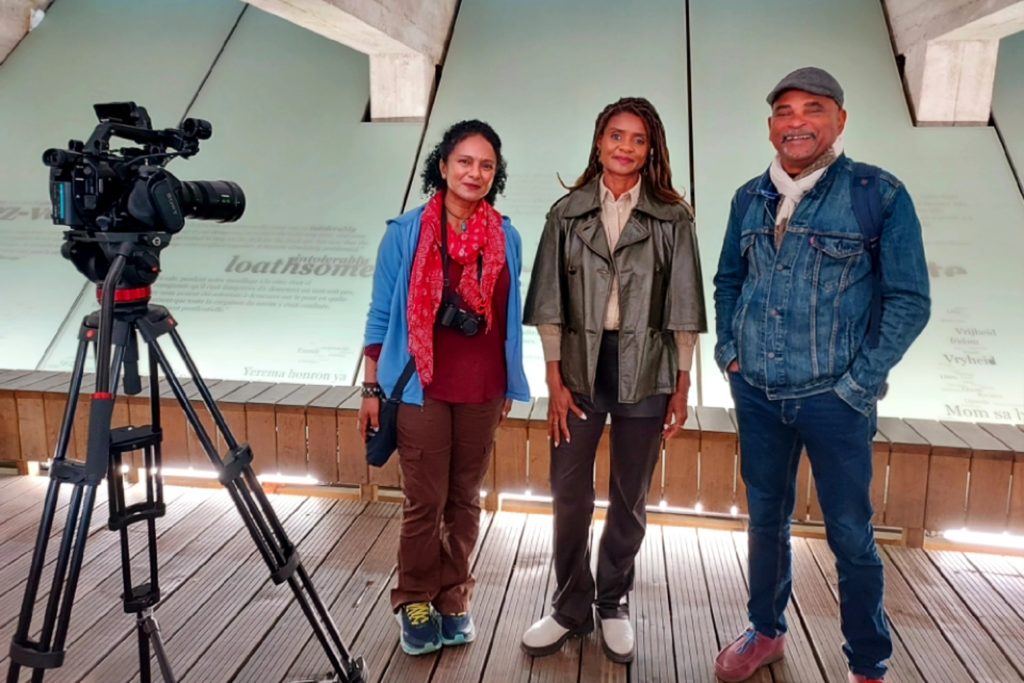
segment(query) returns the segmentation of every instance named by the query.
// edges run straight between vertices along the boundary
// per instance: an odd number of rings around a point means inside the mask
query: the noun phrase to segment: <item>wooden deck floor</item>
[[[276,495],[273,501],[352,651],[365,658],[373,681],[420,682],[606,681],[610,682],[713,681],[713,653],[745,627],[744,537],[734,532],[652,525],[638,560],[636,589],[631,598],[639,653],[632,667],[611,664],[602,654],[596,636],[571,643],[556,655],[531,662],[517,646],[523,630],[544,612],[554,583],[550,569],[550,516],[503,512],[485,517],[475,560],[477,642],[427,657],[406,657],[396,646],[397,625],[386,604],[398,544],[399,505]],[[160,559],[164,602],[157,613],[176,674],[181,680],[201,682],[291,680],[323,673],[325,663],[287,589],[273,584],[223,490],[168,488],[169,514],[160,522]],[[889,681],[1006,682],[1024,681],[1024,558],[885,547],[888,609],[896,646]],[[131,617],[121,612],[117,535],[104,529],[105,509],[98,509],[79,585],[65,665],[45,680],[114,683],[137,680],[138,664]],[[752,680],[796,683],[845,682],[832,558],[823,540],[795,538],[795,598],[788,615],[791,628],[786,659]],[[46,480],[40,478],[0,477],[0,672],[7,672],[6,651],[20,604]]]

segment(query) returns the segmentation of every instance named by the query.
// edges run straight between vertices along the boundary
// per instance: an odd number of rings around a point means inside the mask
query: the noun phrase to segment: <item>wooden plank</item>
[[[943,425],[963,441],[971,451],[971,458],[966,523],[970,529],[978,531],[1001,532],[1007,529],[1010,488],[1014,459],[1012,450],[992,435],[973,423],[949,421],[943,421]]]
[[[62,393],[52,392],[43,393],[44,407],[44,419],[46,427],[46,445],[48,457],[55,456],[59,431],[67,405],[67,395],[66,391]],[[65,458],[72,459],[78,458],[77,449],[75,443],[73,429],[65,453]]]
[[[287,653],[286,643],[292,642],[297,650],[298,641],[287,638],[297,632],[305,634],[309,628],[291,593],[282,586],[264,583],[262,588],[244,608],[225,627],[223,633],[229,637],[219,637],[188,672],[188,677],[200,681],[226,681],[238,677],[241,681],[271,680],[262,670],[257,676],[241,671],[248,661],[258,666],[268,658],[277,659]],[[351,578],[356,568],[366,556],[386,524],[387,518],[363,515],[352,517],[328,512],[304,541],[302,551],[303,564],[314,579],[322,597],[332,595]]]
[[[95,553],[91,551],[87,543],[85,559],[78,578],[76,595],[79,601],[105,582],[112,575],[120,576],[121,561],[120,552]],[[194,490],[184,492],[169,507],[163,520],[165,524],[156,528],[158,538],[196,508],[207,494]],[[143,550],[143,540],[145,536],[145,525],[137,525],[128,529],[129,545],[133,558],[138,557]],[[19,611],[8,608],[13,601],[20,608],[23,594],[20,590],[0,596],[0,615],[11,615],[13,621]],[[41,625],[49,592],[45,589],[40,591],[34,606],[32,623]],[[48,588],[52,582],[52,567],[42,573],[44,578],[40,585]],[[0,668],[6,668],[6,659],[0,659]],[[117,600],[118,591],[113,593],[113,600]]]
[[[390,631],[390,637],[384,635],[384,643],[366,643],[362,650],[365,657],[369,648],[367,662],[384,660],[379,667],[374,663],[374,675],[380,674],[382,681],[400,681],[404,683],[414,683],[434,680],[440,682],[450,680],[440,675],[433,677],[442,657],[458,657],[466,668],[473,667],[474,657],[479,660],[483,653],[471,651],[490,648],[486,647],[491,641],[491,631],[497,618],[494,612],[494,605],[481,603],[490,603],[497,599],[491,585],[492,577],[488,575],[488,588],[484,594],[480,595],[483,548],[499,536],[491,550],[500,554],[496,564],[501,564],[500,555],[503,548],[507,550],[519,543],[510,534],[514,527],[521,528],[522,515],[518,524],[508,519],[501,523],[501,531],[493,526],[506,516],[482,512],[480,532],[469,563],[477,577],[476,593],[471,608],[478,633],[473,645],[468,648],[452,648],[427,655],[413,657],[405,655],[397,646],[397,628],[396,619],[389,607],[384,613],[391,624],[384,632]],[[375,622],[371,630],[380,632],[380,624]],[[390,650],[385,658],[383,650]],[[476,676],[481,674],[477,669]]]
[[[217,448],[217,431],[216,424],[211,413],[207,409],[198,387],[193,381],[186,386],[188,400],[198,416],[199,421],[215,448]],[[213,472],[213,465],[196,432],[186,420],[186,446],[189,467],[199,471]],[[213,394],[221,382],[216,379],[204,380],[208,390]],[[221,457],[224,453],[217,449],[217,455]]]
[[[528,426],[528,451],[529,455],[528,478],[528,490],[534,495],[550,495],[550,455],[551,445],[548,433],[548,397],[540,397],[535,400],[530,416]]]
[[[884,520],[885,525],[904,528],[908,532],[907,540],[909,544],[920,546],[923,541],[923,533],[928,484],[930,444],[902,421],[892,418],[878,418],[878,431],[890,442],[889,475],[886,497]]]
[[[366,461],[366,448],[358,429],[358,412],[361,401],[360,389],[356,387],[342,387],[337,390],[346,392],[343,398],[335,404],[335,416],[338,445],[337,464],[340,483],[356,486],[370,482],[370,468]],[[397,485],[400,476],[394,471],[398,467],[397,458],[393,456],[394,463],[389,463],[389,474],[384,480],[390,485]]]
[[[95,388],[95,374],[85,374],[82,380],[76,410],[73,432],[75,440],[75,448],[79,459],[84,460],[87,455],[88,425],[91,402],[91,395]]]
[[[355,387],[337,387],[330,387],[307,405],[307,425],[308,471],[311,476],[324,483],[365,483],[362,479],[365,475],[365,463],[362,468],[362,474],[358,481],[348,481],[339,474],[339,442],[341,438],[358,441],[358,436],[353,434],[340,435],[338,429],[337,407],[356,391]]]
[[[941,634],[938,626],[918,599],[906,580],[885,553],[880,551],[885,565],[886,609],[891,622],[926,681],[935,682],[947,681],[951,683],[971,680],[969,674]]]
[[[891,683],[925,683],[925,679],[921,675],[902,640],[899,631],[888,618],[890,627],[893,649],[886,678]],[[838,602],[838,579],[834,557],[824,540],[820,539],[806,539],[806,545],[814,557],[823,576],[834,597]]]
[[[247,386],[248,382],[237,380],[221,380],[215,385],[210,386],[211,397],[221,412],[231,432],[237,443],[245,443],[246,435],[244,423],[244,406],[223,401],[226,397]],[[219,429],[214,429],[210,432],[214,437],[216,449],[219,457],[223,459],[228,453],[229,449],[225,438]],[[203,463],[200,455],[194,460],[191,454],[202,454],[201,447],[193,448],[194,444],[190,441],[190,461],[198,467],[200,462],[204,468],[212,468],[207,457],[207,462]],[[210,415],[208,423],[204,417],[203,423],[210,428],[214,423]]]
[[[775,681],[821,681],[823,675],[820,669],[808,635],[798,613],[795,601],[791,599],[785,613],[788,630],[786,639],[785,658],[769,666]],[[745,535],[730,532],[746,581],[748,562],[748,548]]]
[[[188,434],[190,430],[186,417],[173,392],[171,384],[166,381],[161,384],[159,393],[160,423],[163,437],[161,447],[162,462],[164,467],[173,468],[187,468],[190,462],[188,446]],[[188,394],[193,384],[191,379],[186,379],[181,382],[183,390]]]
[[[723,514],[729,514],[734,503],[734,481],[737,461],[738,441],[735,428],[725,408],[697,407],[696,412],[701,431],[700,476],[700,501],[704,512]]]
[[[608,415],[596,450],[594,465],[594,486],[596,500],[609,500],[610,466],[610,446],[611,416]]]
[[[793,558],[794,600],[803,626],[806,630],[810,643],[820,662],[825,680],[831,683],[847,683],[848,664],[842,650],[835,645],[844,641],[840,626],[839,609],[835,595],[830,588],[827,579],[820,570],[805,538],[792,538]]]
[[[7,530],[0,539],[0,554],[4,559],[4,564],[0,569],[0,595],[13,591],[23,595],[23,583],[27,577],[30,567],[31,554],[35,546],[45,493],[45,489],[37,486],[24,494],[36,501],[36,507],[27,509],[17,517],[12,518],[16,525],[5,527]],[[63,486],[58,499],[59,503],[48,547],[55,547],[63,530],[71,489]],[[88,533],[90,549],[106,535],[94,536],[97,531],[106,527],[106,516],[102,514],[94,514]],[[97,490],[96,508],[101,510],[107,503],[105,486]],[[16,488],[5,489],[5,494],[16,495],[21,494]],[[56,560],[56,553],[50,552],[48,556],[47,565]],[[19,477],[19,479],[42,479],[38,477]]]
[[[320,394],[325,392],[329,387],[323,386],[302,386],[280,399],[277,403],[275,411],[278,440],[278,464],[282,474],[292,476],[304,476],[308,475],[307,450],[307,405]]]
[[[362,401],[360,392],[356,390],[346,401],[339,405],[337,413],[339,442],[339,470],[344,478],[348,472],[353,484],[368,483],[376,487],[401,488],[401,474],[399,458],[396,452],[382,468],[371,467],[367,464],[365,444],[360,439],[358,429],[358,412]]]
[[[23,460],[22,455],[17,406],[14,392],[0,389],[0,461],[11,462]]]
[[[971,453],[967,445],[939,422],[909,418],[906,423],[931,444],[927,497],[925,512],[925,529],[935,531],[964,527],[966,520],[967,487]]]
[[[10,491],[0,503],[0,520],[5,520],[25,510],[37,507],[41,502],[49,482],[47,478],[41,477],[26,477],[20,477],[15,488]]]
[[[938,571],[927,559],[923,550],[894,547],[885,547],[885,552],[899,570],[908,585],[940,629],[941,633],[969,673],[970,677],[956,680],[989,681],[1003,683],[1022,680],[1000,651],[992,642],[991,637],[963,603],[949,589],[949,585]],[[932,641],[940,640],[937,636],[933,636]]]
[[[662,531],[669,595],[671,599],[671,617],[675,656],[675,681],[714,681],[714,660],[719,649],[715,633],[715,628],[696,529],[664,525]]]
[[[530,683],[564,683],[578,680],[576,679],[609,681],[613,679],[625,681],[625,667],[614,665],[602,654],[596,631],[585,638],[570,638],[557,653],[544,657],[526,659]],[[537,618],[551,613],[554,593],[556,589],[556,580],[553,562],[549,567],[546,584],[540,591],[544,604]],[[593,546],[594,531],[595,525],[591,525],[588,542]],[[580,661],[585,643],[589,657]],[[596,562],[596,551],[591,556],[591,572]],[[620,669],[623,673],[621,678],[616,675]]]
[[[496,495],[502,493],[524,493],[528,485],[527,472],[528,442],[528,424],[534,401],[527,403],[513,402],[510,412],[498,427],[495,437],[495,444],[493,460],[494,466],[494,476],[491,488]]]
[[[746,604],[748,593],[748,585],[729,531],[699,529],[697,533],[704,564],[704,568],[713,619],[718,640],[717,649],[725,648],[749,626]],[[768,668],[762,668],[749,679],[749,683],[771,683],[772,676]]]
[[[179,678],[215,681],[225,678],[208,678],[202,675],[206,667],[219,667],[221,663],[213,660],[230,658],[230,654],[224,651],[237,638],[244,639],[244,633],[230,627],[238,615],[245,612],[256,597],[273,601],[273,597],[261,592],[265,587],[290,596],[290,591],[283,585],[270,587],[267,566],[259,560],[231,570],[231,586],[229,590],[214,593],[206,599],[195,597],[199,604],[196,611],[183,628],[172,622],[173,633],[160,621],[168,651],[178,652],[175,662],[175,675]],[[298,513],[289,520],[303,523],[298,533],[288,533],[299,546],[304,563],[313,562],[310,557],[322,557],[326,545],[337,540],[338,524],[351,523],[361,508],[361,504],[350,501],[340,502],[327,499],[309,499]],[[131,680],[139,680],[137,675]]]
[[[669,506],[677,508],[694,509],[698,500],[700,440],[700,430],[695,406],[689,406],[686,420],[676,437],[666,442],[663,455],[663,474],[664,484],[662,497]]]
[[[554,665],[541,670],[542,674],[536,680],[546,683],[562,683],[567,680],[573,680],[578,669],[580,681],[601,681],[605,683],[628,683],[629,666],[612,662],[603,652],[599,625],[595,624],[595,630],[590,634],[580,639],[573,639],[563,647],[563,651]],[[603,521],[596,521],[592,526],[591,547],[595,549],[591,554],[591,574],[596,577],[599,539],[603,536],[605,526]],[[551,657],[534,661],[534,673],[538,672],[538,664]],[[550,590],[553,595],[555,587],[553,582]]]
[[[221,396],[218,400],[218,405],[229,428],[238,444],[251,443],[247,428],[245,403],[262,392],[270,388],[273,384],[265,382],[250,382],[239,385],[235,390]],[[218,444],[218,449],[221,454],[227,454],[227,444],[219,437]],[[255,451],[254,446],[254,456],[258,457]]]
[[[1007,530],[1011,533],[1019,534],[1024,533],[1024,432],[1010,425],[1001,424],[981,423],[980,427],[996,438],[1012,452],[1014,461],[1012,476],[1012,482],[1008,514]]]
[[[983,573],[977,570],[962,553],[945,551],[927,552],[927,558],[956,593],[966,608],[980,624],[991,643],[985,638],[981,643],[981,651],[988,651],[995,656],[993,665],[1005,663],[1011,667],[1005,680],[1020,681],[1024,670],[1024,623],[989,582]],[[971,639],[983,638],[981,632],[969,635]],[[943,601],[952,599],[947,593]],[[998,656],[990,651],[998,648]]]
[[[810,462],[805,449],[802,449],[799,458],[796,480],[795,505],[792,519],[799,522],[804,522],[810,519],[812,502],[817,503],[817,498],[814,486]],[[821,519],[819,505],[817,519]]]
[[[390,607],[378,603],[380,599],[388,600],[390,579],[394,570],[400,534],[400,507],[394,504],[372,503],[362,515],[374,514],[375,507],[387,523],[370,551],[357,568],[352,577],[328,604],[328,608],[336,620],[340,635],[346,644],[352,643],[373,615],[380,610],[390,615]],[[301,620],[296,629],[300,637],[301,651],[285,672],[278,675],[280,662],[289,663],[289,657],[276,655],[273,649],[261,645],[259,653],[266,653],[263,670],[248,666],[234,679],[238,681],[256,680],[256,673],[267,680],[293,680],[304,677],[317,679],[329,671],[330,666],[319,644]],[[374,680],[380,671],[370,670],[370,680]],[[388,634],[390,641],[395,642],[394,631]],[[353,649],[354,656],[362,656],[362,652]],[[252,671],[253,677],[247,677],[247,670]],[[317,578],[318,589],[322,582]],[[394,628],[393,616],[390,625]]]
[[[488,648],[482,646],[491,643],[498,647],[505,647],[505,643],[495,642],[494,637],[505,597],[505,591],[514,566],[516,552],[526,525],[526,515],[511,513],[501,513],[491,525],[479,552],[473,571],[476,579],[472,610],[477,631],[477,641],[474,647],[449,648],[442,656],[434,673],[434,680],[450,683],[475,683],[480,680],[487,661]]]
[[[274,409],[271,405],[248,403],[244,405],[247,440],[251,447],[254,457],[252,465],[254,471],[258,474],[275,473],[279,471],[277,459],[277,435]]]
[[[634,590],[630,595],[630,618],[633,623],[635,636],[636,657],[631,667],[631,674],[636,680],[649,681],[673,681],[676,675],[674,656],[672,623],[670,607],[670,597],[666,572],[662,527],[652,524],[647,530],[643,543],[636,559],[636,570]]]
[[[735,465],[735,473],[734,477],[735,481],[734,504],[738,513],[744,515],[748,514],[748,502],[746,486],[742,476],[741,467],[741,460],[739,456],[738,420],[734,407],[727,410],[737,432],[737,455]]]
[[[40,381],[44,381],[58,373],[46,374],[36,373],[27,377],[35,377],[36,381],[24,384],[13,393],[17,404],[17,415],[20,444],[20,461],[45,461],[51,455],[47,445],[43,392],[33,389]]]
[[[256,552],[252,539],[234,515],[225,515],[229,521],[226,531],[201,536],[187,547],[183,556],[185,574],[180,581],[172,580],[163,591],[163,600],[157,614],[164,640],[182,629],[190,627],[190,620],[220,591],[228,602],[244,601],[249,576],[266,576],[266,566]],[[135,676],[139,666],[137,639],[132,631],[126,631],[125,636],[87,675],[83,681],[104,682],[123,682]],[[298,496],[270,496],[272,503],[292,539],[297,541],[317,519],[311,506],[307,508],[309,500]],[[178,651],[171,649],[172,664],[177,667]],[[196,621],[193,627],[202,628],[202,621]],[[175,667],[175,675],[181,675]]]
[[[114,571],[92,590],[76,595],[75,607],[69,635],[65,665],[58,671],[46,676],[55,683],[63,680],[74,681],[82,673],[93,668],[114,650],[121,640],[134,634],[134,618],[124,612],[120,598],[122,579],[120,571]],[[197,539],[203,538],[202,547],[210,555],[226,540],[225,533],[229,525],[225,523],[232,507],[229,497],[214,491],[203,491],[205,498],[197,507],[162,534],[159,541],[162,596],[170,593],[206,558],[185,549],[194,550]],[[134,582],[140,583],[148,578],[144,560],[135,562]]]
[[[481,683],[524,683],[530,679],[531,660],[519,646],[523,633],[537,620],[543,617],[549,609],[545,599],[546,586],[551,573],[552,547],[552,518],[548,515],[528,515],[506,592],[505,602],[493,636],[493,646],[488,656]]]
[[[888,472],[891,449],[891,445],[887,437],[877,431],[873,438],[872,453],[872,476],[870,494],[873,511],[872,523],[877,526],[882,525],[884,520],[886,500],[886,484],[888,480]]]

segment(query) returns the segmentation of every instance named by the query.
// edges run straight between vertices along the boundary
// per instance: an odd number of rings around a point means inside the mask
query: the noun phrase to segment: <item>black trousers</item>
[[[618,353],[617,334],[605,333],[599,358],[594,400],[579,395],[574,397],[588,419],[582,420],[571,413],[568,418],[571,439],[551,448],[550,472],[554,511],[554,559],[557,585],[553,600],[554,618],[563,627],[572,628],[587,620],[596,601],[599,616],[604,618],[629,615],[624,599],[633,586],[635,557],[645,536],[647,492],[660,453],[661,437],[668,395],[652,396],[636,404],[622,404],[617,402]],[[590,529],[595,501],[594,468],[597,447],[609,414],[611,418],[609,505],[604,530],[599,543],[596,583],[591,570]]]

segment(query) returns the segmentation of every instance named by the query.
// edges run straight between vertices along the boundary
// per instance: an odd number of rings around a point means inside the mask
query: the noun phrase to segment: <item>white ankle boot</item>
[[[600,621],[601,625],[602,645],[605,654],[613,661],[620,663],[628,663],[634,659],[635,651],[635,642],[633,628],[628,618],[602,618]]]
[[[593,621],[592,616],[580,625],[572,629],[561,626],[553,617],[549,615],[536,622],[524,633],[521,643],[521,647],[528,655],[536,657],[549,655],[557,652],[568,639],[590,633],[593,629]]]

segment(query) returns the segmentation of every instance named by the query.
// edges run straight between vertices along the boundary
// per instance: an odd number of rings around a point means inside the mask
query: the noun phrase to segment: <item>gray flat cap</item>
[[[833,76],[824,70],[816,67],[803,67],[792,72],[784,77],[773,89],[766,98],[769,105],[773,105],[775,100],[786,91],[794,89],[833,98],[842,109],[844,101],[844,94],[841,86]]]

